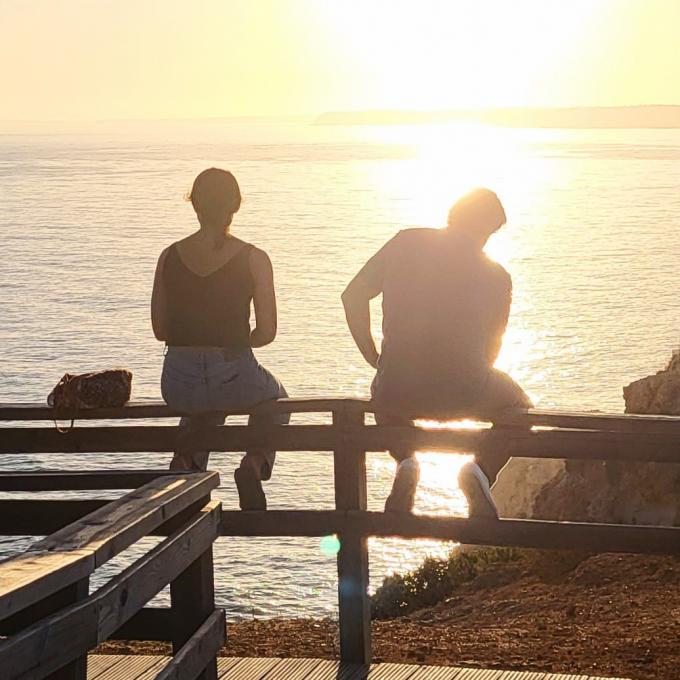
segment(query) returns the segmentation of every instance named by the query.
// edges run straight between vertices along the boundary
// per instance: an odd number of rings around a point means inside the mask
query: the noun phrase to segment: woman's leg
[[[193,442],[197,433],[207,428],[222,424],[225,418],[217,413],[204,413],[209,409],[205,387],[205,353],[199,350],[192,351],[188,348],[177,349],[170,347],[167,352],[164,361],[161,385],[162,395],[168,405],[177,410],[189,414],[180,419],[180,432],[176,449],[170,464],[170,469],[180,471],[206,471],[210,452],[202,450],[196,450]]]
[[[271,476],[277,451],[269,449],[256,449],[247,451],[241,462],[241,466],[251,467],[256,470],[260,479],[266,482]],[[291,415],[287,413],[260,413],[250,415],[248,423],[252,427],[266,427],[270,425],[288,425]],[[265,401],[287,398],[288,394],[282,384],[270,373],[265,369],[261,369],[267,372],[270,385],[268,389],[270,396]]]
[[[251,352],[246,352],[233,360],[224,362],[224,375],[209,378],[209,389],[212,408],[226,411],[251,408],[263,403],[288,396],[286,390],[276,377],[259,364]],[[247,451],[235,473],[235,479],[239,494],[240,508],[246,510],[266,510],[266,501],[261,481],[270,479],[275,459],[275,451],[268,448],[256,448]],[[283,425],[289,422],[290,414],[259,413],[249,416],[249,425],[256,428],[276,424]]]
[[[170,464],[170,470],[185,471],[207,471],[210,452],[206,450],[196,450],[193,444],[196,434],[212,427],[222,425],[225,420],[225,415],[218,413],[208,413],[184,416],[180,420],[179,426],[184,429],[180,432],[178,444]]]

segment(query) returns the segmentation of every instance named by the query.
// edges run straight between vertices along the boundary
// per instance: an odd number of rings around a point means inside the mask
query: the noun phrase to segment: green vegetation
[[[471,581],[484,571],[495,566],[518,560],[524,552],[518,549],[489,547],[463,552],[455,548],[448,557],[443,559],[427,558],[420,567],[403,575],[396,574],[386,578],[371,599],[371,613],[373,619],[384,619],[398,617],[435,604],[452,595],[457,588]]]

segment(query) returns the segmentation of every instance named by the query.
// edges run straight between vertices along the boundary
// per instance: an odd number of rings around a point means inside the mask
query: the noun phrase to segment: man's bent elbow
[[[341,295],[341,299],[343,306],[346,310],[350,308],[355,306],[359,301],[359,297],[356,292],[349,285]]]

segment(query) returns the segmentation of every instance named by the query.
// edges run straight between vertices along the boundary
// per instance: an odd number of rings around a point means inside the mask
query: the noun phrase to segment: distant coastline
[[[380,110],[328,112],[316,117],[316,125],[396,125],[453,122],[458,121],[483,123],[505,127],[548,128],[644,128],[671,129],[680,128],[680,105],[642,105],[640,106],[609,107],[535,108],[522,108],[518,107],[485,109],[434,111],[402,110]]]

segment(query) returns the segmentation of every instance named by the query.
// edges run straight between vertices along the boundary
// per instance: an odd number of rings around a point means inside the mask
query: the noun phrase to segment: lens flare
[[[329,535],[323,537],[320,542],[320,550],[323,555],[328,556],[335,556],[339,552],[341,545],[340,541],[336,535]]]

